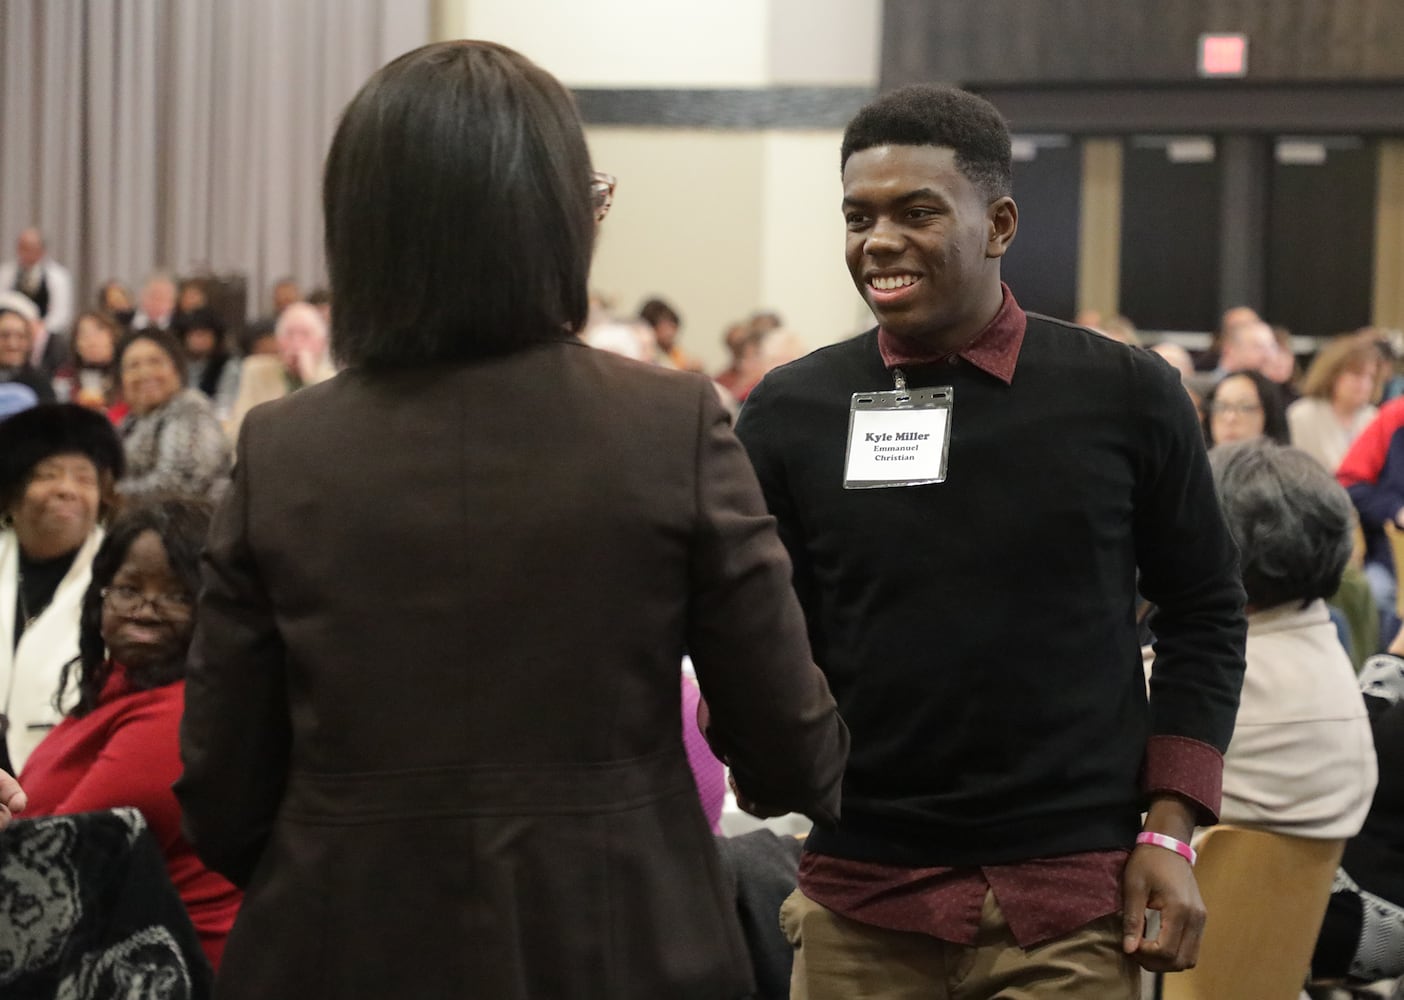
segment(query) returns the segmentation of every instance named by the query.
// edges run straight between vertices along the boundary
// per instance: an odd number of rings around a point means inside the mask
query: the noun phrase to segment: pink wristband
[[[1150,831],[1144,831],[1139,833],[1136,839],[1137,844],[1149,844],[1168,849],[1180,855],[1192,866],[1196,863],[1197,857],[1196,853],[1190,845],[1170,836]]]

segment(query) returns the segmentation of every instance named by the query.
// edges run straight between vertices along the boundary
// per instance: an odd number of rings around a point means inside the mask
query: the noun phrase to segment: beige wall
[[[611,298],[621,313],[632,312],[645,298],[657,294],[673,302],[683,317],[683,346],[716,370],[726,363],[721,337],[726,325],[760,308],[773,308],[814,347],[858,331],[869,319],[844,267],[836,132],[724,132],[708,130],[591,128],[588,137],[595,165],[620,179],[615,202],[601,230],[591,285]]]
[[[450,37],[471,37],[494,40],[521,51],[573,87],[694,87],[763,85],[767,80],[767,4],[756,0],[587,0],[460,0],[442,5],[450,9],[442,22]]]
[[[682,345],[716,371],[726,364],[721,335],[729,323],[761,308],[774,309],[813,346],[833,342],[872,322],[844,267],[837,131],[759,131],[594,127],[587,132],[595,165],[620,179],[616,200],[601,233],[591,283],[627,315],[652,294],[672,300],[684,318]],[[434,0],[435,37],[483,37],[520,49],[571,87],[648,88],[755,88],[775,85],[870,86],[877,81],[881,0],[638,0]]]

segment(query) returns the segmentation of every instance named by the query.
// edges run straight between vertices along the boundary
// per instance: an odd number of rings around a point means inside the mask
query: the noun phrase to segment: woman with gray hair
[[[1212,449],[1210,462],[1223,513],[1239,550],[1248,612],[1247,665],[1234,734],[1224,758],[1222,821],[1311,838],[1346,839],[1360,831],[1374,792],[1378,774],[1370,726],[1351,663],[1330,620],[1324,599],[1336,591],[1351,549],[1351,503],[1341,486],[1307,453],[1260,439]]]

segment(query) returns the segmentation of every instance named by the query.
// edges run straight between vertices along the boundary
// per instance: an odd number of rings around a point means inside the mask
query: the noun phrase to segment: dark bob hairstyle
[[[428,45],[397,58],[372,76],[344,111],[327,157],[323,193],[327,258],[333,302],[332,352],[347,366],[387,367],[482,358],[575,333],[584,323],[588,309],[587,283],[596,228],[591,197],[592,168],[574,100],[556,79],[513,50],[488,42],[457,41]]]
[[[97,707],[98,699],[112,671],[102,634],[103,589],[109,587],[124,563],[133,544],[144,532],[153,531],[160,539],[170,566],[193,603],[200,589],[200,559],[212,514],[212,506],[202,499],[169,495],[147,499],[127,508],[115,518],[93,560],[91,580],[80,611],[79,656],[64,667],[56,699],[68,689],[70,671],[77,670],[78,699],[69,714],[84,716]],[[135,690],[150,690],[179,680],[185,676],[185,649],[175,661],[150,665],[139,671],[128,669],[128,681]]]

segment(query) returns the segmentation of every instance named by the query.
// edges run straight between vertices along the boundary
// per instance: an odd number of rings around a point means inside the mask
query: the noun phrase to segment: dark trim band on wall
[[[877,93],[874,87],[773,87],[753,89],[612,89],[576,88],[574,92],[584,123],[597,126],[682,127],[745,130],[842,128]]]
[[[1124,86],[1016,88],[982,87],[976,89],[998,107],[1016,131],[1064,131],[1076,133],[1183,132],[1230,132],[1253,133],[1310,132],[1365,134],[1404,134],[1404,84],[1350,85],[1306,85],[1200,84],[1187,86]]]

